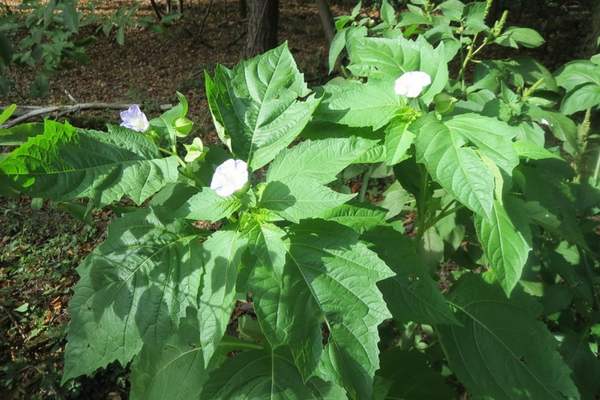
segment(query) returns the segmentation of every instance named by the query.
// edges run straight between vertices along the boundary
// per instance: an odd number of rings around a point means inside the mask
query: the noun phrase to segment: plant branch
[[[369,181],[374,171],[374,166],[370,166],[363,176],[359,197],[359,202],[364,202],[365,200],[366,194],[368,187]]]
[[[0,126],[0,128],[8,128],[25,121],[53,113],[58,112],[59,116],[84,110],[97,109],[127,109],[132,104],[126,103],[109,103],[99,102],[97,103],[93,102],[91,103],[81,103],[70,105],[46,106],[42,107],[18,106],[18,108],[30,110],[11,120]],[[165,104],[160,106],[161,111],[171,108],[171,104]]]

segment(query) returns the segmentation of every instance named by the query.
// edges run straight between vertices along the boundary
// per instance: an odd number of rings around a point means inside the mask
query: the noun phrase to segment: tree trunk
[[[319,8],[319,14],[325,35],[327,39],[328,43],[331,43],[335,35],[335,31],[333,23],[333,17],[328,4],[327,5],[327,0],[317,0],[318,10]]]
[[[243,19],[247,17],[247,1],[245,0],[239,0],[239,9],[240,17]]]
[[[264,52],[277,46],[277,32],[279,12],[279,0],[247,0],[248,14],[248,26],[246,47],[244,48],[242,56],[248,58]]]

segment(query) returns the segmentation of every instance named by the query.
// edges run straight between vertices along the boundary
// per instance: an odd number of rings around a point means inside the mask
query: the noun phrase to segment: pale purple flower
[[[122,121],[120,125],[127,128],[140,132],[146,131],[149,127],[149,123],[147,118],[145,114],[140,109],[139,105],[134,104],[130,106],[127,110],[121,112],[120,115]]]
[[[241,160],[228,159],[217,167],[213,176],[210,187],[212,189],[221,197],[226,197],[231,195],[244,187],[248,181],[248,168],[245,161]]]
[[[396,94],[402,96],[409,98],[415,98],[419,96],[424,88],[432,83],[431,77],[427,73],[420,71],[411,71],[405,73],[396,79],[394,87]]]

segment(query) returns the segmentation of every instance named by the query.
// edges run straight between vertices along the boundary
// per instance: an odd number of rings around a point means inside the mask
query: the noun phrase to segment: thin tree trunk
[[[331,43],[335,35],[335,31],[333,23],[333,17],[330,9],[328,3],[327,5],[327,0],[317,0],[318,10],[319,8],[319,14],[325,35],[329,43]]]
[[[247,17],[247,1],[245,0],[239,0],[239,9],[240,17],[243,19]]]
[[[277,33],[279,13],[279,0],[247,0],[248,12],[248,21],[247,42],[243,52],[243,57],[248,58],[264,52],[277,46]]]

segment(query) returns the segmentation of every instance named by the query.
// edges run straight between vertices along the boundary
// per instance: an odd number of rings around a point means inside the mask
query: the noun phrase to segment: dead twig
[[[30,106],[31,111],[25,113],[11,120],[0,126],[0,128],[8,128],[22,122],[44,115],[52,114],[53,112],[57,112],[61,115],[69,114],[83,110],[93,110],[114,109],[122,110],[128,108],[131,104],[119,103],[80,103],[66,106],[64,105],[59,106],[39,107],[34,108]]]

